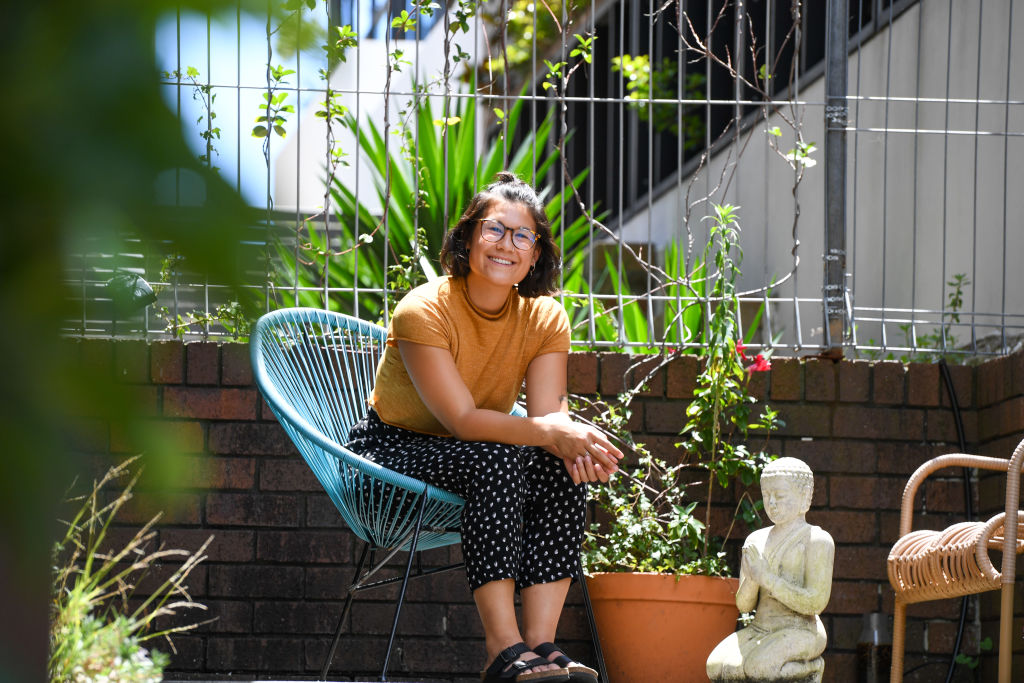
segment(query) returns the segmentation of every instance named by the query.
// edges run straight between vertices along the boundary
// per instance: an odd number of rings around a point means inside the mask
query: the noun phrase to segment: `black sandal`
[[[525,643],[521,642],[511,646],[500,652],[487,669],[481,673],[481,679],[483,683],[506,683],[510,681],[517,683],[567,683],[570,673],[565,669],[534,671],[530,670],[540,666],[549,665],[553,663],[541,657],[536,657],[529,660],[519,660],[519,656],[531,650]]]
[[[564,654],[563,650],[553,643],[547,642],[532,648],[533,651],[542,657],[549,658],[548,661],[562,667],[569,672],[569,681],[575,683],[597,683],[598,679],[598,673],[592,669],[584,665],[574,661]],[[562,653],[552,659],[549,657],[556,652]]]

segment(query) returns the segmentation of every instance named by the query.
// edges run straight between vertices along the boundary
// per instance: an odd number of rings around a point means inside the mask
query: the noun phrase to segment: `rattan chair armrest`
[[[924,463],[912,474],[905,487],[902,498],[899,533],[900,538],[913,531],[913,506],[917,491],[927,477],[939,470],[951,467],[963,467],[1003,471],[1007,471],[1011,461],[1006,459],[966,454],[947,454],[929,460]]]

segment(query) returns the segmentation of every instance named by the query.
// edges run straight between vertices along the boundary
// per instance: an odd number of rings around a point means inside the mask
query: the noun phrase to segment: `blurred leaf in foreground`
[[[185,144],[180,123],[161,100],[154,44],[155,27],[160,16],[173,16],[179,4],[167,0],[86,2],[46,0],[6,6],[0,28],[0,61],[8,66],[0,124],[5,132],[0,168],[3,225],[0,231],[0,356],[5,362],[0,400],[0,429],[5,445],[0,472],[0,581],[5,617],[0,623],[0,680],[44,680],[47,645],[48,549],[56,530],[55,505],[76,474],[93,463],[77,454],[79,416],[92,416],[105,426],[113,419],[130,422],[133,402],[123,387],[115,384],[111,372],[79,367],[74,357],[79,345],[60,340],[57,332],[70,304],[62,282],[64,263],[83,238],[97,238],[114,250],[124,231],[176,240],[178,250],[217,279],[232,282],[235,260],[232,253],[247,213],[241,198],[215,174],[201,167]],[[185,177],[196,191],[179,198],[184,208],[157,205],[158,185]],[[181,10],[234,12],[235,0],[184,0]],[[148,453],[149,469],[167,476],[170,448]]]

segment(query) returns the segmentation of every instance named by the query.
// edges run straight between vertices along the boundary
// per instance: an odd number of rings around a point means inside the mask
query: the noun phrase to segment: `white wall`
[[[301,114],[300,133],[290,136],[274,162],[274,187],[275,209],[293,210],[298,206],[303,213],[311,214],[323,207],[326,172],[326,122],[314,115],[319,106],[306,108]],[[383,134],[385,103],[383,93],[386,82],[387,46],[384,40],[360,38],[358,49],[349,50],[348,61],[340,64],[330,78],[331,88],[358,92],[344,93],[342,102],[360,122],[372,121]],[[411,93],[414,73],[421,84],[436,81],[430,89],[433,110],[439,117],[443,107],[444,88],[440,83],[444,62],[444,25],[439,21],[420,42],[405,40],[391,41],[390,50],[403,50],[403,59],[413,63],[400,65],[401,71],[391,73],[389,117],[393,126],[399,123],[399,111],[410,98],[397,93]],[[347,151],[349,167],[339,166],[336,176],[349,187],[355,188],[358,174],[360,200],[373,211],[381,210],[373,189],[371,168],[364,162],[353,133],[339,125],[333,125],[336,148]],[[459,34],[455,41],[472,55],[474,37],[483,35],[471,21],[469,34]],[[397,154],[400,142],[395,136],[389,139]],[[453,77],[452,87],[459,85]]]

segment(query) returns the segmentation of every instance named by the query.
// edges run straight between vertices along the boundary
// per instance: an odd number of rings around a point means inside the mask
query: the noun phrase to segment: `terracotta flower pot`
[[[738,610],[734,601],[739,580],[715,577],[666,575],[647,573],[598,573],[586,578],[611,683],[659,683],[708,681],[705,671],[706,659],[714,647],[737,627]]]

